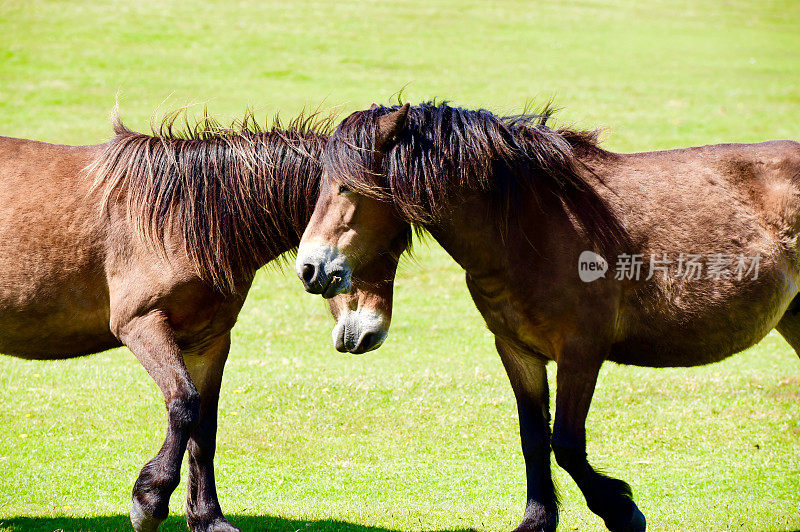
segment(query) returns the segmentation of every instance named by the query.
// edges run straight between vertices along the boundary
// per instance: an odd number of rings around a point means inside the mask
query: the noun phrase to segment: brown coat
[[[789,141],[720,145],[648,153],[616,154],[600,149],[593,133],[549,129],[545,124],[551,113],[500,118],[490,113],[434,104],[406,105],[358,111],[342,122],[325,148],[322,191],[298,250],[297,269],[308,291],[330,295],[349,289],[349,285],[332,281],[357,275],[412,223],[428,231],[465,270],[469,291],[492,333],[517,399],[528,484],[528,504],[519,530],[554,531],[558,522],[557,500],[550,476],[550,451],[581,488],[590,509],[602,517],[609,530],[643,532],[647,524],[625,483],[596,472],[586,459],[585,422],[600,367],[606,360],[643,366],[692,366],[718,361],[756,343],[775,327],[800,353],[800,267],[797,238],[800,231],[800,143]],[[603,257],[609,270],[603,278],[581,279],[579,260],[586,251]],[[551,438],[546,364],[549,360],[557,363],[556,413]],[[615,266],[635,257],[645,260],[640,277],[615,274]],[[650,257],[672,259],[673,267],[647,278]],[[686,276],[688,257],[699,255],[707,269],[698,276]],[[735,276],[736,260],[741,257],[759,269]],[[717,276],[726,260],[728,268]]]
[[[235,531],[223,516],[217,498],[213,469],[219,390],[233,327],[257,269],[296,247],[317,197],[321,174],[318,160],[327,137],[324,125],[301,117],[284,128],[262,131],[249,115],[233,128],[224,128],[206,118],[188,131],[172,132],[177,115],[171,115],[152,136],[131,132],[118,122],[113,140],[98,146],[64,146],[0,137],[0,352],[28,359],[54,359],[78,356],[127,345],[162,390],[168,413],[168,431],[160,453],[143,468],[134,486],[131,519],[136,531],[155,530],[167,516],[169,496],[179,483],[182,458],[188,448],[187,522],[192,530]],[[357,279],[354,293],[331,300],[331,311],[342,318],[337,326],[343,349],[364,351],[379,346],[389,325],[395,258],[373,267],[376,276]],[[360,323],[358,316],[379,314],[381,319]],[[370,290],[359,289],[362,281]]]

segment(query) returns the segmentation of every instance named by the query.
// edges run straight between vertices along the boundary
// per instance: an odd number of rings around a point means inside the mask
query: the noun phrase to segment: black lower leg
[[[549,395],[544,361],[529,353],[515,349],[498,339],[496,345],[512,385],[517,402],[522,450],[526,468],[527,494],[526,506],[522,521],[516,531],[555,532],[558,522],[558,503],[551,477],[550,460]]]
[[[131,511],[131,521],[136,532],[148,532],[157,530],[161,522],[167,517],[169,499],[180,480],[180,466],[191,432],[199,420],[200,408],[200,395],[184,365],[182,353],[174,338],[174,333],[163,312],[155,309],[131,316],[126,314],[127,306],[112,309],[112,318],[115,334],[134,354],[156,383],[163,394],[168,414],[168,425],[166,437],[158,454],[144,466],[134,486]]]
[[[198,384],[202,398],[201,414],[200,419],[193,431],[188,446],[188,460],[189,470],[186,500],[187,522],[189,528],[195,532],[235,532],[239,531],[224,518],[218,498],[215,479],[214,466],[216,442],[218,406],[221,381],[230,343],[230,335],[224,335],[202,352],[191,357],[188,366],[193,378]]]
[[[624,481],[606,476],[594,470],[589,463],[583,446],[573,447],[561,446],[554,442],[553,449],[557,463],[570,474],[584,495],[589,509],[603,519],[607,528],[614,532],[640,532],[645,530],[646,525],[645,519],[633,500],[631,487]]]
[[[549,425],[546,418],[539,412],[539,416],[531,415],[528,411],[531,406],[519,401],[518,406],[520,417],[520,430],[523,454],[525,460],[527,487],[527,499],[525,511],[521,525],[517,530],[532,530],[555,531],[558,524],[558,501],[552,480],[550,464]]]
[[[188,446],[188,457],[189,471],[187,491],[187,524],[192,531],[232,531],[237,530],[225,520],[218,499],[216,488],[213,462],[215,453],[216,421],[216,404],[211,412],[206,412],[197,427]]]
[[[199,414],[199,398],[196,392],[186,398],[173,400],[168,407],[169,423],[166,438],[158,454],[143,467],[134,485],[133,496],[135,507],[133,514],[139,514],[140,519],[163,521],[167,516],[170,496],[180,482],[180,470],[181,462],[189,437],[190,431],[197,422]]]

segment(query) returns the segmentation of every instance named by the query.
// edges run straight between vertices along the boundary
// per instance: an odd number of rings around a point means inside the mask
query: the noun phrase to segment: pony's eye
[[[345,194],[351,192],[350,188],[345,185],[346,184],[339,184],[338,187],[338,193],[341,194]]]

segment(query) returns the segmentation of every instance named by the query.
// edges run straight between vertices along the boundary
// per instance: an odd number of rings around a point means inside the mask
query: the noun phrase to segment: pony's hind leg
[[[517,531],[546,532],[555,532],[558,522],[558,503],[551,477],[550,462],[549,394],[544,360],[527,352],[519,352],[497,337],[496,346],[508,375],[516,398],[519,416],[521,443],[526,468],[527,490],[527,499],[525,513]]]
[[[188,527],[195,532],[238,532],[224,517],[218,501],[213,464],[216,444],[218,400],[222,376],[230,345],[230,332],[196,355],[192,354],[185,357],[187,367],[201,395],[200,417],[187,446],[189,470],[186,505]]]
[[[791,303],[776,327],[778,331],[796,352],[800,357],[800,295],[797,295]]]
[[[168,412],[168,425],[165,440],[157,455],[143,467],[134,485],[130,521],[137,532],[156,531],[168,514],[168,504],[170,496],[179,483],[181,463],[191,431],[199,419],[200,397],[184,364],[181,352],[173,337],[173,332],[163,315],[157,311],[133,318],[120,327],[117,336],[134,354],[162,391]]]
[[[605,476],[595,471],[587,460],[586,447],[585,423],[600,367],[602,362],[581,357],[579,352],[565,349],[558,361],[557,374],[556,413],[553,431],[552,446],[556,462],[568,472],[584,495],[589,509],[601,517],[607,528],[613,532],[645,532],[647,521],[634,502],[630,487],[623,481]]]

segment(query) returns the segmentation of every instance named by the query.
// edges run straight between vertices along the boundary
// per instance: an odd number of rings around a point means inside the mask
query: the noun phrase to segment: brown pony
[[[327,138],[328,121],[299,117],[282,129],[279,122],[264,132],[250,114],[228,129],[206,117],[181,132],[173,127],[180,113],[172,113],[150,136],[130,131],[116,118],[112,140],[97,146],[67,146],[0,137],[0,264],[0,352],[27,359],[59,359],[84,355],[123,345],[129,347],[163,392],[168,414],[167,436],[158,454],[143,467],[133,489],[131,520],[136,531],[154,531],[167,516],[169,497],[179,483],[182,458],[188,447],[187,523],[195,531],[236,531],[223,517],[218,501],[213,470],[219,390],[233,327],[258,268],[296,247],[318,194],[321,174],[319,158]],[[331,301],[340,336],[356,338],[338,347],[359,353],[378,346],[385,336],[391,311],[391,282],[396,264],[390,257],[375,265],[378,277],[358,281],[370,289]]]
[[[596,133],[549,129],[545,123],[551,112],[502,118],[489,113],[433,104],[407,105],[357,111],[341,123],[324,150],[322,192],[298,250],[297,270],[308,291],[329,296],[349,290],[351,275],[365,271],[371,259],[412,224],[429,232],[465,270],[468,289],[491,331],[517,400],[527,478],[527,505],[519,530],[555,531],[558,520],[557,500],[550,474],[550,451],[582,490],[588,506],[612,531],[644,531],[647,525],[626,483],[597,473],[586,460],[585,423],[598,373],[604,361],[655,367],[699,365],[719,361],[754,344],[775,327],[797,351],[800,347],[800,274],[796,244],[800,225],[800,144],[790,141],[720,145],[647,153],[617,154],[599,148]],[[546,363],[557,363],[556,411],[551,437]]]

